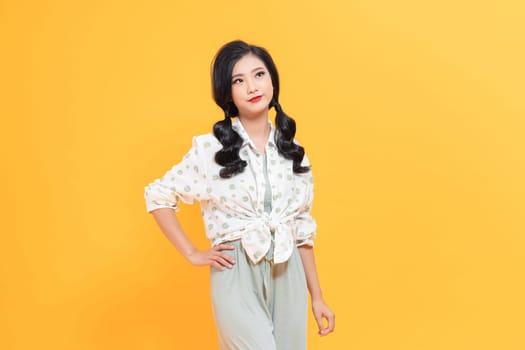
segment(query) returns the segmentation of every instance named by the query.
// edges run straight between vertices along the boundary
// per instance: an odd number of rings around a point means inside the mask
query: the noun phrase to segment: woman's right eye
[[[242,82],[242,79],[238,78],[238,79],[233,80],[232,84],[237,84]]]

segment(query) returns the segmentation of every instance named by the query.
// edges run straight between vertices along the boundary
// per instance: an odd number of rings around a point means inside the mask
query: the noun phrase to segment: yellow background
[[[174,165],[190,147],[192,135],[208,132],[223,113],[212,102],[209,73],[211,58],[223,43],[238,38],[269,48],[281,74],[281,102],[284,110],[298,121],[298,137],[312,160],[317,192],[313,212],[319,224],[316,257],[325,298],[337,315],[336,333],[320,339],[310,318],[309,349],[442,349],[525,349],[525,291],[525,136],[524,5],[518,1],[418,1],[414,0],[322,1],[17,1],[0,1],[0,90],[2,189],[0,264],[0,349],[218,349],[209,298],[208,269],[192,267],[168,243],[145,210],[142,188]],[[198,206],[183,206],[179,218],[197,246],[207,248]]]

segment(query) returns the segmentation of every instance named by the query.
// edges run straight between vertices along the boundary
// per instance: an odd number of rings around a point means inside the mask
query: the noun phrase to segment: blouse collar
[[[235,118],[232,122],[232,128],[240,135],[243,140],[243,144],[242,144],[241,148],[247,144],[251,146],[255,150],[257,150],[254,143],[245,129],[240,120],[240,118]],[[274,139],[275,139],[275,128],[270,120],[268,118],[268,124],[270,128],[270,132],[268,140],[268,146],[276,147]]]

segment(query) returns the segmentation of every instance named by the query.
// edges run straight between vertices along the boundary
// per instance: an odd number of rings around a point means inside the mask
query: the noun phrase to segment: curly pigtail
[[[290,117],[283,112],[282,108],[278,102],[273,100],[271,106],[275,108],[276,112],[275,122],[277,130],[275,140],[278,150],[286,159],[293,160],[293,169],[294,173],[305,173],[310,170],[310,166],[301,166],[305,152],[303,147],[294,142],[294,138],[296,131],[296,125],[295,120]]]
[[[213,127],[213,131],[214,135],[224,147],[215,154],[215,161],[220,165],[224,167],[219,171],[220,178],[229,178],[238,173],[241,173],[247,165],[247,162],[241,159],[239,155],[239,152],[243,142],[241,137],[232,127],[231,116],[231,106],[227,106],[225,109],[225,119],[221,121],[216,122]]]

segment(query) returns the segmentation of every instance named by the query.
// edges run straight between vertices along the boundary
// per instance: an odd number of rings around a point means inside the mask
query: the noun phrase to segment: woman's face
[[[253,54],[249,54],[244,56],[234,65],[232,73],[232,99],[239,112],[239,117],[245,117],[252,118],[268,112],[268,108],[273,96],[273,89],[271,77],[263,61]]]

